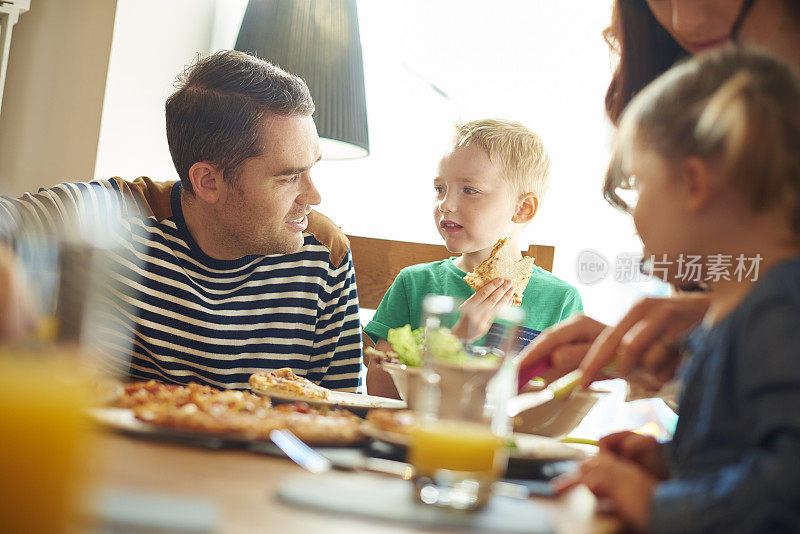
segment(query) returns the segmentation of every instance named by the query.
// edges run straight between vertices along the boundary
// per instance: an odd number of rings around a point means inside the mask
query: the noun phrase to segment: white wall
[[[105,96],[94,176],[98,178],[117,176],[130,179],[143,175],[162,180],[177,179],[167,145],[164,118],[164,102],[173,91],[176,75],[199,56],[208,55],[214,28],[215,0],[118,0]]]
[[[32,0],[29,12],[21,15],[13,30],[0,126],[0,194],[16,195],[67,180],[79,181],[91,178],[97,153],[99,128],[112,34],[116,0]]]
[[[173,180],[177,178],[166,141],[164,110],[165,99],[173,92],[176,77],[186,66],[216,50],[233,47],[248,0],[117,0],[118,4],[97,156],[94,177],[99,178],[118,176],[129,179],[144,175],[157,180]]]

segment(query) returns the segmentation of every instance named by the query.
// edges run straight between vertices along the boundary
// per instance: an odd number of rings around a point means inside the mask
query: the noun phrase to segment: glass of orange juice
[[[73,363],[72,357],[47,350],[0,346],[0,427],[4,430],[0,442],[0,472],[3,480],[0,484],[0,532],[41,532],[56,533],[75,532],[81,529],[81,514],[88,485],[93,443],[90,423],[85,412],[90,400],[87,384]]]
[[[458,323],[461,300],[441,296],[428,296],[423,303],[425,331],[425,358],[420,396],[417,408],[418,425],[411,433],[409,460],[414,467],[414,495],[420,502],[453,509],[474,510],[482,508],[490,500],[492,483],[504,473],[507,462],[507,442],[511,432],[511,423],[506,411],[506,403],[514,392],[516,372],[510,347],[515,347],[513,340],[523,312],[518,308],[507,309],[495,318],[498,327],[494,329],[493,346],[476,345],[453,334],[452,326]]]

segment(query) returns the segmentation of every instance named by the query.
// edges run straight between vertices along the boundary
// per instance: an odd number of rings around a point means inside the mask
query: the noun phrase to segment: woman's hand
[[[552,370],[546,374],[560,376],[579,367],[585,358],[592,344],[608,326],[582,314],[576,314],[555,326],[546,329],[519,354],[521,374],[524,368],[531,367],[543,361],[548,361]]]
[[[583,484],[598,497],[610,500],[614,505],[618,514],[640,532],[649,530],[653,497],[658,480],[636,463],[601,450],[599,454],[581,463],[577,470],[554,479],[551,484],[556,493],[561,493],[579,484]]]
[[[651,373],[660,381],[665,382],[673,377],[680,360],[680,340],[690,328],[700,321],[708,308],[710,300],[706,295],[694,295],[664,298],[646,298],[636,303],[615,327],[605,329],[594,342],[580,365],[584,373],[581,385],[586,388],[598,375],[601,369],[615,359],[619,375],[627,375],[635,368],[641,368]]]
[[[624,431],[611,434],[600,439],[599,444],[600,450],[633,462],[637,464],[650,474],[659,479],[665,479],[667,475],[664,468],[661,458],[662,445],[652,436],[638,434],[630,431]]]
[[[510,306],[513,299],[514,289],[510,280],[496,278],[477,291],[461,305],[459,319],[451,331],[459,338],[472,342],[486,334],[489,330],[494,319],[499,312]]]
[[[543,332],[521,353],[521,369],[549,359],[553,375],[559,376],[578,367],[583,369],[582,387],[587,387],[598,378],[603,367],[615,359],[620,376],[628,375],[633,369],[640,368],[652,373],[662,382],[669,380],[680,362],[679,341],[692,326],[702,319],[708,307],[709,299],[703,295],[665,298],[646,298],[636,303],[616,326],[608,326],[583,315],[577,315]]]

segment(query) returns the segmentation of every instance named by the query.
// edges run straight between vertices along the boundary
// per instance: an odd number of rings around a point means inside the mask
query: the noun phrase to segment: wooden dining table
[[[286,458],[233,449],[208,449],[156,441],[104,431],[97,438],[95,493],[99,496],[111,492],[160,498],[168,504],[171,499],[204,503],[214,511],[214,524],[209,526],[208,531],[230,534],[265,532],[288,533],[396,534],[426,532],[453,532],[453,530],[429,530],[412,524],[391,522],[340,513],[319,511],[286,503],[277,497],[278,486],[306,472]],[[595,497],[585,487],[579,487],[558,498],[530,497],[558,533],[607,533],[620,531],[622,524],[614,516],[598,513]],[[339,476],[358,476],[343,471]]]

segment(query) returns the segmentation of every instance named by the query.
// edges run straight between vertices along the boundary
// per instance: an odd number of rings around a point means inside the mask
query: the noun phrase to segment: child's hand
[[[597,497],[610,500],[616,508],[618,514],[638,530],[644,531],[649,528],[653,495],[658,481],[638,465],[630,461],[601,450],[598,455],[583,462],[575,472],[560,476],[551,483],[556,493],[561,493],[579,484],[585,484]]]
[[[453,334],[460,338],[471,342],[481,337],[487,333],[496,315],[511,304],[515,292],[511,281],[498,278],[488,283],[463,303],[461,307],[461,315],[455,326],[451,330]]]
[[[599,444],[600,450],[634,462],[643,468],[650,474],[659,479],[667,478],[661,458],[661,451],[662,445],[652,436],[641,435],[630,431],[625,431],[611,434],[600,439]]]

